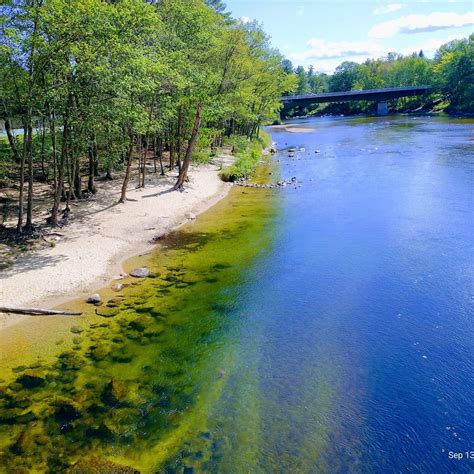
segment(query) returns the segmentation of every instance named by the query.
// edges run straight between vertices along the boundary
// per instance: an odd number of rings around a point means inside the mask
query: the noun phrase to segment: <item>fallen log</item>
[[[5,313],[10,313],[30,315],[34,316],[37,315],[68,315],[75,316],[82,315],[82,312],[74,312],[59,310],[55,310],[39,308],[24,308],[4,307],[0,307],[0,312]]]

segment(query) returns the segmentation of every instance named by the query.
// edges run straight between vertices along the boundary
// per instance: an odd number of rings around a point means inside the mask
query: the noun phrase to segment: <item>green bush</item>
[[[262,130],[260,130],[259,136],[257,140],[261,143],[262,148],[268,148],[272,144],[271,135],[266,132]]]
[[[252,174],[262,156],[262,143],[260,139],[249,142],[243,137],[246,141],[247,145],[244,151],[236,154],[236,160],[233,165],[223,169],[220,173],[221,178],[225,181],[232,182],[236,180],[246,178]],[[237,139],[235,143],[241,143]]]
[[[246,151],[250,143],[249,139],[247,137],[240,135],[231,135],[230,137],[226,137],[224,141],[225,145],[232,146],[234,154],[238,155],[236,154],[242,153]]]
[[[210,149],[206,148],[207,149],[198,149],[193,153],[192,160],[194,163],[203,164],[207,164],[210,160],[212,156],[211,153]]]

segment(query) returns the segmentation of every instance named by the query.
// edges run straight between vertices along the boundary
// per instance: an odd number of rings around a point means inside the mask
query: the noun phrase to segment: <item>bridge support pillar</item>
[[[377,103],[377,115],[380,116],[384,116],[388,114],[388,106],[386,101],[381,101]]]

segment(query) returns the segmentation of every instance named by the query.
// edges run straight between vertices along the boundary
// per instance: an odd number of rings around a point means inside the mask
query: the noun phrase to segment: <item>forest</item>
[[[1,194],[2,218],[0,229],[6,235],[29,235],[41,224],[35,216],[34,199],[39,183],[50,203],[47,224],[55,227],[71,213],[70,202],[88,198],[96,193],[98,180],[122,179],[121,203],[125,203],[132,176],[144,188],[149,159],[153,161],[152,172],[177,171],[176,191],[185,186],[191,161],[206,162],[223,142],[242,145],[242,137],[248,142],[247,160],[240,166],[248,172],[258,153],[251,143],[258,138],[261,124],[277,120],[281,95],[420,85],[431,85],[431,93],[425,96],[399,99],[390,104],[392,111],[444,110],[455,113],[472,113],[474,109],[473,36],[442,45],[433,59],[428,59],[422,51],[406,57],[393,53],[384,58],[357,63],[344,61],[332,75],[315,72],[315,68],[296,67],[272,47],[260,24],[233,19],[220,0],[119,0],[7,0],[0,8],[0,119],[6,130],[0,138],[0,188],[12,190]],[[295,107],[287,115],[372,113],[376,104],[368,102],[316,105],[310,109]],[[16,215],[12,226],[12,211]]]
[[[283,66],[288,73],[294,72],[298,80],[296,94],[302,94],[398,87],[426,85],[431,87],[430,94],[419,97],[403,98],[391,101],[390,108],[395,112],[420,110],[433,111],[445,111],[449,113],[474,113],[474,34],[468,38],[452,41],[441,46],[431,60],[421,51],[405,56],[390,52],[386,57],[378,59],[368,59],[362,64],[347,61],[340,64],[332,75],[316,72],[314,67],[310,66],[307,70],[301,66],[295,68],[289,59],[284,60]],[[351,102],[339,104],[316,104],[310,110],[298,107],[290,111],[288,115],[327,114],[340,113],[344,114],[367,113],[374,113],[376,104],[369,102]]]
[[[1,119],[5,128],[5,136],[0,137],[0,187],[14,189],[17,197],[15,234],[29,235],[36,227],[34,197],[38,183],[47,184],[50,204],[48,224],[56,227],[70,211],[70,201],[87,198],[97,192],[97,180],[123,179],[120,201],[124,204],[132,173],[137,176],[138,186],[145,186],[146,161],[152,156],[155,173],[164,173],[164,167],[177,171],[176,191],[185,186],[191,160],[206,161],[223,140],[244,137],[250,142],[258,137],[261,123],[277,118],[280,96],[296,87],[296,76],[282,68],[283,57],[270,46],[268,38],[258,23],[233,19],[219,0],[165,0],[155,1],[133,0],[9,0],[1,5],[0,74]],[[7,217],[5,211],[2,226],[5,231]],[[4,208],[9,204],[3,194]]]

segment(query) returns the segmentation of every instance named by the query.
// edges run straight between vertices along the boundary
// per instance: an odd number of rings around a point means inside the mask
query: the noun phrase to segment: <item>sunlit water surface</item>
[[[27,366],[4,369],[0,401],[0,464],[8,472],[39,471],[59,472],[93,454],[148,472],[331,472],[470,472],[474,467],[466,452],[474,449],[474,388],[473,257],[473,125],[465,120],[401,116],[390,118],[322,118],[295,122],[312,130],[308,134],[271,129],[280,151],[271,163],[260,168],[258,181],[297,178],[300,185],[278,190],[235,188],[230,197],[186,227],[163,240],[155,254],[132,263],[150,265],[154,277],[128,287],[96,316],[91,308],[81,321],[59,320],[70,336],[35,336],[29,328],[15,329],[15,335],[29,351]],[[47,354],[40,354],[41,340],[55,341]],[[38,327],[53,326],[50,319],[41,318]],[[305,148],[290,157],[287,148]],[[465,453],[462,459],[450,459],[450,453]]]

